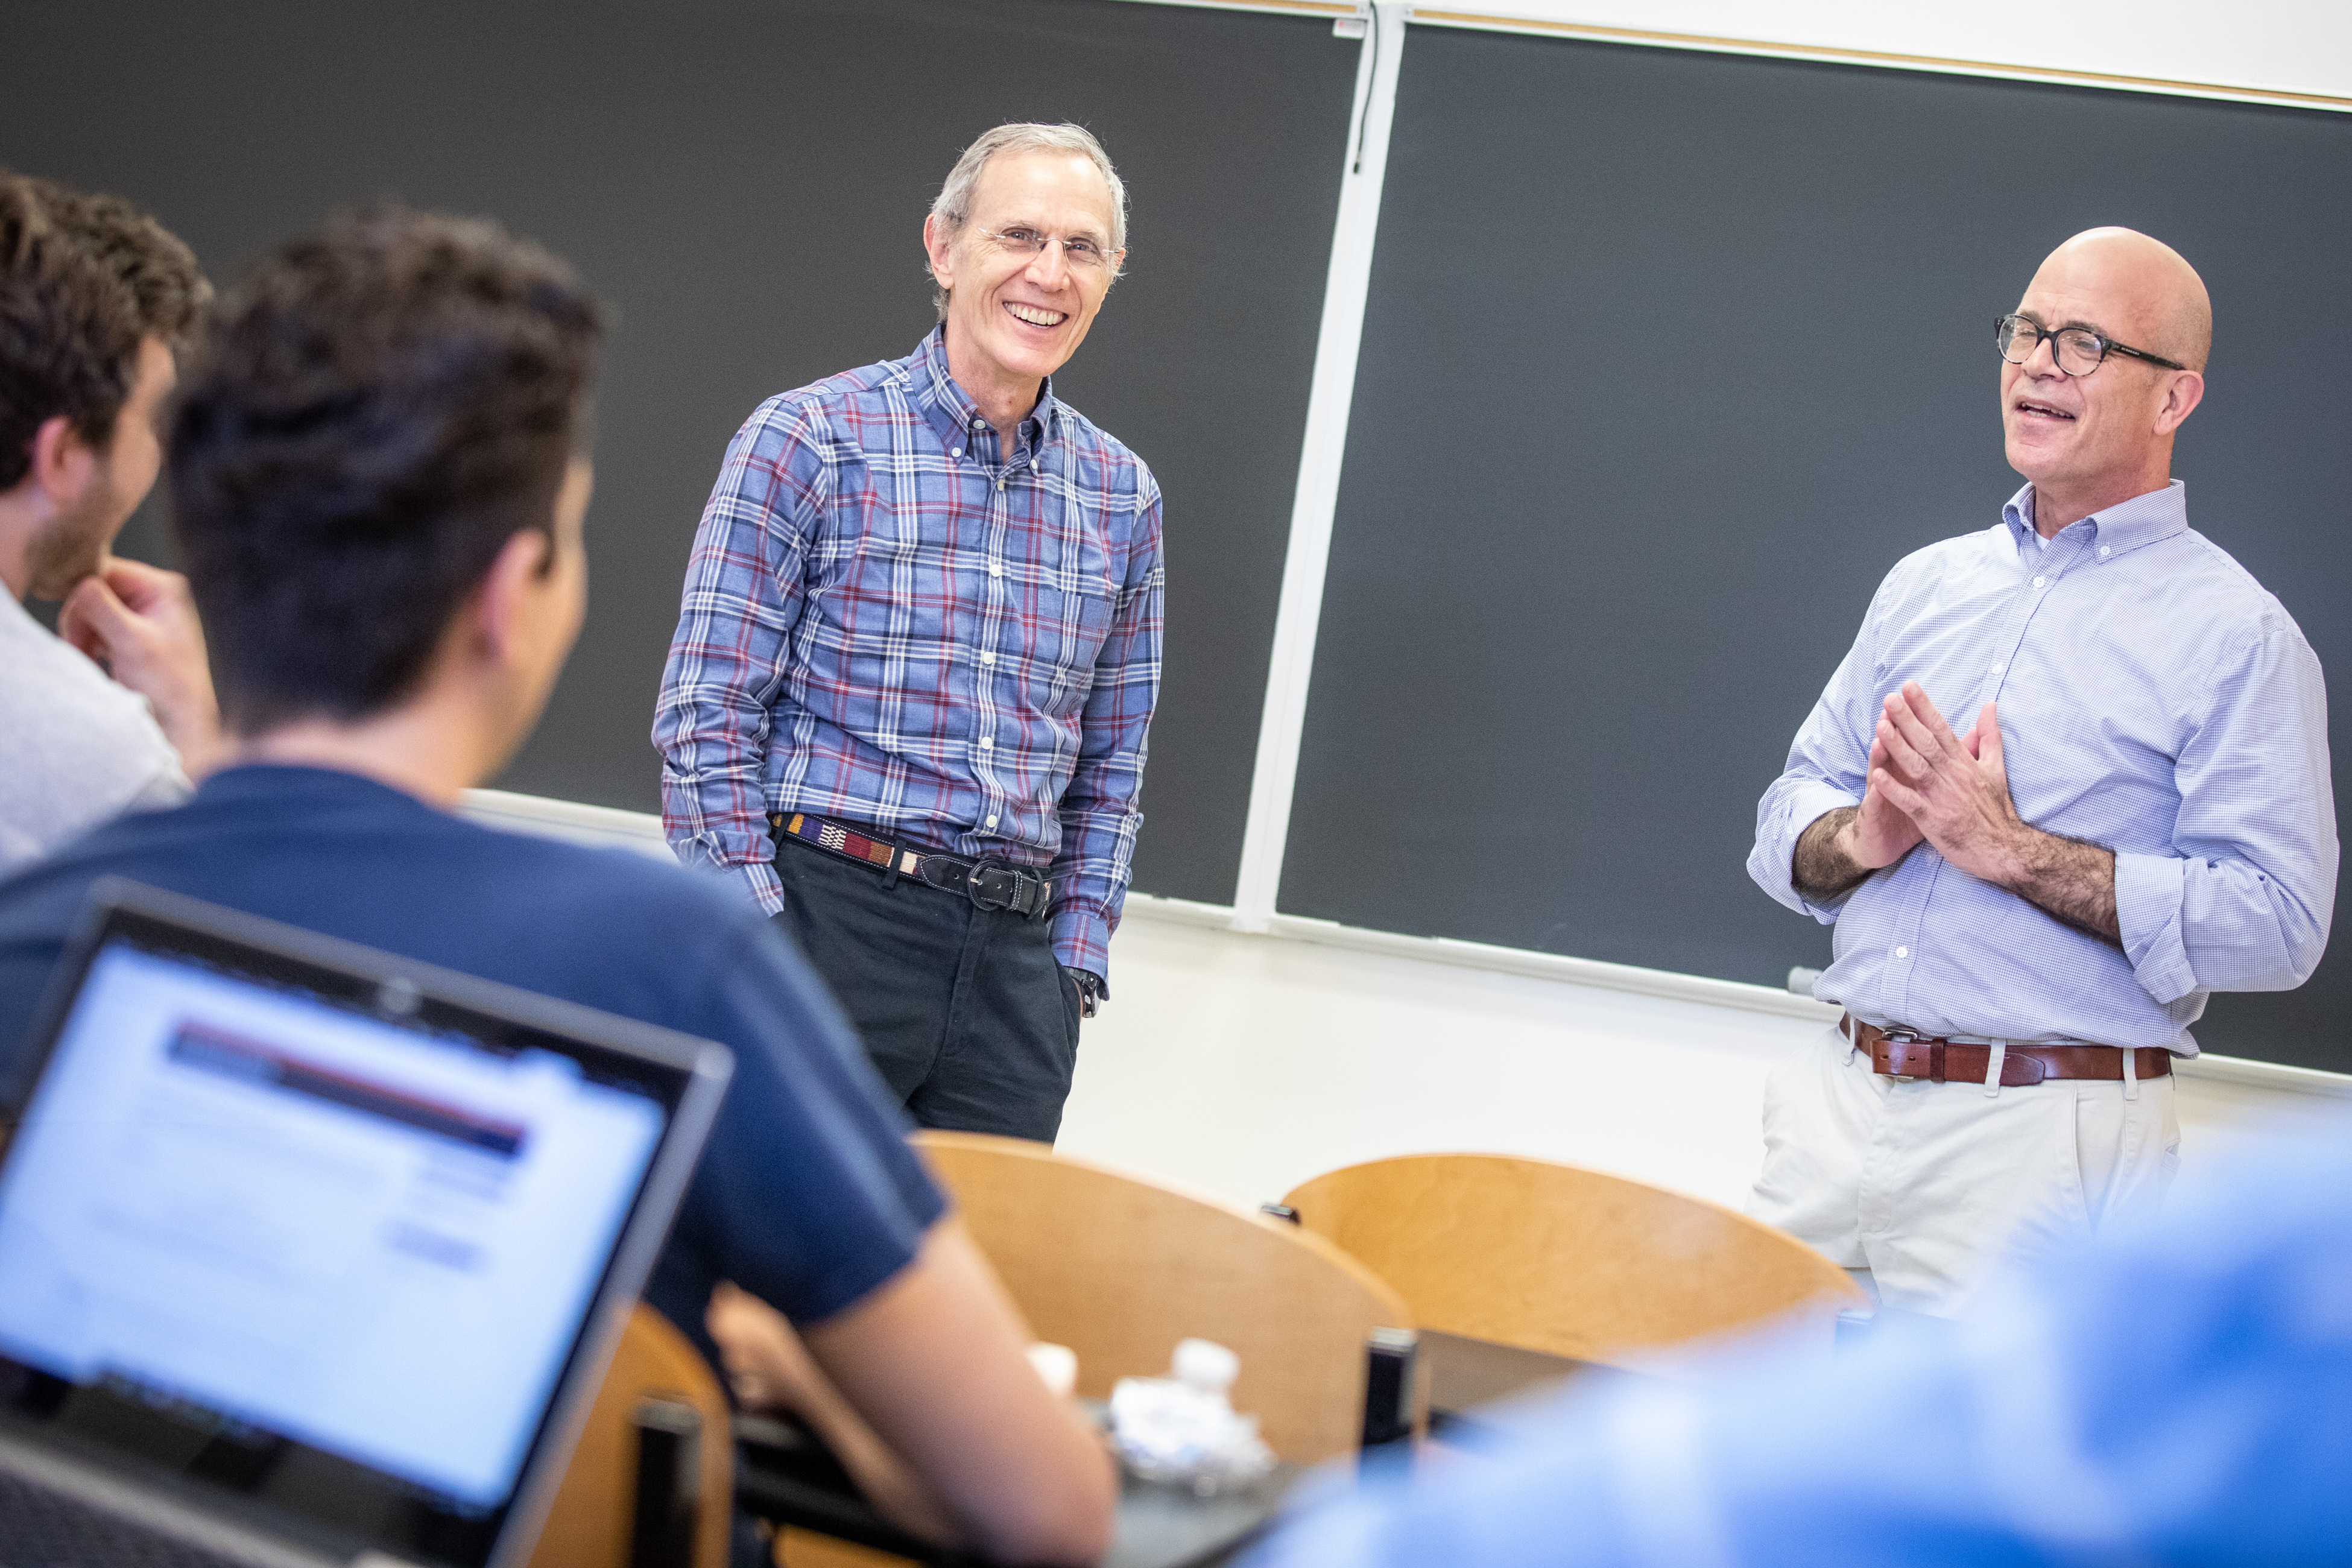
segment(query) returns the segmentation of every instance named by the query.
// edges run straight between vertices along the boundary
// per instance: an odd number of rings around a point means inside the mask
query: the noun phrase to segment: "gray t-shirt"
[[[90,659],[39,625],[11,593],[0,588],[0,876],[10,872],[125,810],[176,805],[191,792],[176,753],[155,722],[145,699],[113,682]]]

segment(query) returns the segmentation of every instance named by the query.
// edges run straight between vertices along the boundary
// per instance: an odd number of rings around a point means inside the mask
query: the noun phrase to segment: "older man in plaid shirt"
[[[853,1018],[877,1068],[921,1124],[1051,1141],[1072,1079],[1080,1022],[1105,994],[1108,947],[1129,879],[1148,725],[1158,694],[1163,583],[1159,488],[1140,458],[1054,396],[1050,378],[1084,340],[1124,257],[1124,189],[1097,140],[1077,127],[1012,124],[985,132],[955,164],[923,228],[942,321],[912,353],[770,398],[736,435],[701,521],[656,718],[667,836],[680,859],[728,868],[793,934]]]

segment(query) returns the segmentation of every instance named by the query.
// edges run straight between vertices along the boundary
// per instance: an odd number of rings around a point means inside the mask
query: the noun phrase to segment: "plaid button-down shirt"
[[[1158,695],[1163,590],[1160,489],[1140,458],[1045,390],[1007,460],[996,435],[948,373],[942,331],[936,328],[910,357],[847,373],[764,402],[735,437],[699,525],[656,716],[667,836],[681,859],[739,870],[764,910],[782,907],[766,814],[802,811],[872,825],[923,847],[1039,869],[1053,879],[1052,937],[1061,963],[1102,974],[1129,874],[1148,725]]]

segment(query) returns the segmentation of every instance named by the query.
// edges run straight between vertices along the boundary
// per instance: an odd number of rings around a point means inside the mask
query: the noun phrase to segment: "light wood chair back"
[[[630,1568],[636,1492],[638,1437],[635,1416],[642,1401],[657,1398],[692,1405],[700,1421],[698,1516],[694,1556],[695,1568],[725,1568],[729,1559],[733,1489],[733,1444],[730,1410],[711,1368],[693,1344],[662,1315],[641,1303],[633,1310],[530,1561],[530,1568]]]
[[[1792,1315],[1831,1335],[1836,1312],[1865,1300],[1843,1270],[1782,1232],[1713,1204],[1612,1175],[1546,1161],[1481,1154],[1437,1154],[1387,1159],[1333,1171],[1307,1182],[1283,1199],[1305,1229],[1337,1244],[1401,1291],[1423,1328],[1603,1364],[1639,1364],[1642,1354]]]
[[[1322,1238],[1249,1210],[1074,1158],[1055,1155],[1046,1145],[976,1134],[926,1131],[915,1140],[1039,1339],[1069,1346],[1078,1356],[1078,1394],[1105,1399],[1122,1375],[1166,1375],[1176,1342],[1190,1335],[1223,1343],[1240,1357],[1234,1406],[1259,1418],[1261,1434],[1280,1458],[1308,1465],[1357,1448],[1362,1437],[1369,1339],[1374,1329],[1411,1330],[1414,1319],[1395,1290]]]

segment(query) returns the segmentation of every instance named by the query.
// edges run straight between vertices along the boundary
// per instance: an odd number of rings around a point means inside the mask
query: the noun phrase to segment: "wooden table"
[[[756,1517],[835,1537],[940,1568],[964,1568],[983,1561],[965,1552],[944,1550],[907,1535],[873,1510],[833,1458],[794,1426],[761,1417],[738,1417],[736,1502]],[[1286,1463],[1255,1485],[1204,1499],[1181,1489],[1125,1478],[1115,1520],[1114,1542],[1098,1568],[1208,1568],[1229,1560],[1267,1527],[1304,1470]]]

